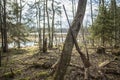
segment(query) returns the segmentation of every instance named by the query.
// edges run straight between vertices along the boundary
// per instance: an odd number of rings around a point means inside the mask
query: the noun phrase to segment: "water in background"
[[[21,47],[34,46],[35,44],[35,42],[21,42],[20,45]],[[18,47],[16,46],[18,45],[14,42],[8,44],[8,48]]]

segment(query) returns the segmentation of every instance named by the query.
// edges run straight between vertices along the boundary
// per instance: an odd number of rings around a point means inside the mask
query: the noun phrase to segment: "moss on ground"
[[[27,78],[18,79],[21,80],[30,80],[30,77],[25,77]]]
[[[17,71],[13,71],[13,73],[11,72],[7,72],[2,75],[2,77],[7,78],[13,78],[15,75],[20,74],[21,74],[21,70],[15,70]]]
[[[48,73],[48,71],[42,71],[38,73],[37,72],[36,77],[47,77]]]
[[[51,76],[46,79],[47,80],[54,80],[54,77]]]

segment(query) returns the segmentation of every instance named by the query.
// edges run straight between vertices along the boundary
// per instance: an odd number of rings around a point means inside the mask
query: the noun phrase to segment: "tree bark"
[[[74,44],[71,33],[71,30],[69,29],[65,42],[65,44],[64,44],[61,56],[58,67],[57,68],[57,69],[54,80],[64,80],[64,77],[68,66],[70,62],[71,58],[72,51]],[[76,38],[80,29],[81,24],[82,24],[85,12],[87,0],[79,0],[78,5],[78,7],[76,15],[72,23],[71,27],[73,34],[74,32],[74,37]]]
[[[48,0],[46,0],[46,12],[47,16],[48,28],[48,33],[49,41],[48,46],[50,49],[50,38],[51,40],[50,31],[50,25],[49,18],[48,5]]]
[[[7,32],[6,19],[6,0],[3,1],[4,5],[4,10],[3,8],[4,13],[3,18],[4,26],[3,30],[4,34],[3,32],[3,39],[4,37],[3,41],[4,39],[3,52],[7,52],[8,51],[8,47],[7,36]]]
[[[55,15],[54,4],[54,0],[52,0],[52,8],[53,12],[52,23],[52,29],[51,42],[51,46],[50,46],[52,49],[53,45],[54,33],[54,19]]]
[[[0,29],[1,33],[0,31],[1,35],[1,40],[2,38],[2,15],[1,17],[2,13],[0,13]],[[1,56],[2,50],[2,46],[1,44],[1,48],[0,57],[0,68],[1,66]],[[1,0],[0,1],[0,12],[2,12],[1,6],[2,8]]]
[[[74,8],[74,0],[72,0],[72,9],[73,17],[74,19],[74,13],[75,15]]]
[[[91,15],[92,25],[91,25],[94,30],[93,23],[93,9],[92,4],[92,0],[90,0],[91,10]],[[94,39],[92,39],[92,46],[94,46]]]
[[[46,47],[44,43],[45,43],[45,15],[46,5],[44,0],[44,13],[43,26],[43,53],[47,52],[46,51]]]
[[[39,51],[41,51],[41,44],[42,46],[41,42],[42,44],[41,32],[41,24],[40,26],[41,20],[40,22],[41,16],[41,10],[40,6],[41,0],[39,0],[38,7],[38,16],[39,20],[38,18],[39,22],[38,20],[38,25],[39,31],[38,32],[39,38],[39,42],[38,40],[39,44]],[[36,9],[37,11],[37,8]],[[37,18],[37,17],[36,16],[36,18]]]
[[[62,25],[62,11],[61,9],[60,18],[60,22],[61,34],[61,38],[60,36],[61,40],[62,44],[63,42],[63,36],[62,32],[63,34],[62,28],[63,30]]]

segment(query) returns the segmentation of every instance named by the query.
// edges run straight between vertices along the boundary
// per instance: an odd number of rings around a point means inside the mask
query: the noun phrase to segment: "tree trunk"
[[[91,10],[91,15],[92,25],[91,25],[94,30],[93,23],[93,11],[92,4],[92,0],[90,0]],[[94,39],[92,39],[92,43],[93,41],[92,46],[94,46]]]
[[[1,42],[2,40],[1,44],[2,42],[1,49],[2,51],[3,49],[3,44],[4,46],[3,37],[3,19],[2,21],[3,18],[2,13],[3,15],[2,5],[2,1],[0,0],[0,13],[1,11],[0,16],[0,25],[1,37]]]
[[[46,5],[44,0],[44,17],[43,21],[44,19],[43,24],[43,53],[47,52],[46,51],[46,47],[44,43],[45,43],[45,9],[46,9],[45,5]]]
[[[18,25],[19,22],[21,26],[21,8],[20,10],[20,15],[19,12],[16,13],[16,20],[17,18],[16,23],[16,27],[20,27]],[[17,47],[18,48],[20,48],[20,44],[19,35],[17,37],[17,43],[16,41]],[[19,5],[18,2],[18,0],[16,0],[16,2],[17,6]],[[21,0],[20,1],[20,8],[22,4],[21,5]],[[18,7],[16,8],[17,10],[18,11],[19,11]],[[19,32],[18,34],[20,34]]]
[[[101,14],[105,16],[105,7],[104,0],[101,0],[102,13]],[[105,42],[104,33],[104,29],[101,33],[101,44],[103,47]],[[104,17],[102,23],[105,24],[105,20]]]
[[[2,15],[1,17],[2,13],[1,6],[2,8],[1,0],[0,1],[0,13],[1,11],[0,16],[0,30],[1,36],[0,34],[1,38],[2,40]],[[0,54],[0,68],[1,66],[1,53]],[[2,53],[2,44],[1,46],[1,51]]]
[[[4,14],[3,18],[4,26],[3,30],[4,34],[3,32],[3,36],[4,40],[3,38],[4,41],[3,52],[7,52],[8,51],[8,47],[7,36],[7,32],[6,19],[6,0],[3,1],[4,5],[4,9],[2,10],[4,10]]]
[[[61,9],[60,18],[60,25],[61,31],[61,35],[60,39],[61,37],[61,41],[63,44],[63,36],[62,32],[63,34],[62,27],[62,11]]]
[[[48,33],[49,41],[48,46],[50,49],[50,38],[51,40],[50,33],[50,24],[49,19],[48,6],[48,0],[46,0],[46,12],[47,16],[48,28]]]
[[[38,18],[39,21],[38,22],[39,32],[38,30],[39,38],[39,42],[38,40],[39,44],[39,51],[41,51],[41,44],[42,46],[41,42],[42,44],[41,33],[41,28],[40,23],[41,15],[40,2],[42,1],[39,0],[39,2],[38,9],[39,7],[38,11],[39,15],[39,20]],[[36,7],[36,9],[37,9],[37,8]],[[37,17],[36,16],[36,18],[37,18]]]
[[[72,7],[73,19],[75,15],[74,8],[74,0],[72,0]]]
[[[1,63],[2,59],[2,49],[0,52],[0,68],[2,65],[2,61]]]
[[[74,44],[71,33],[71,30],[69,29],[65,42],[65,44],[64,44],[61,56],[58,67],[57,68],[57,69],[54,80],[64,80],[64,77],[68,66],[70,62],[71,58],[72,51]],[[71,27],[73,34],[74,32],[74,37],[76,38],[80,29],[80,27],[82,23],[84,17],[86,6],[87,0],[79,0],[78,5],[78,7],[76,15],[72,23]]]
[[[20,22],[19,20],[20,24],[21,26],[22,14],[22,1],[20,0]]]
[[[21,47],[20,44],[20,40],[18,39],[17,45],[18,49]]]
[[[54,33],[54,19],[55,15],[54,4],[54,0],[52,0],[52,8],[53,12],[52,23],[52,32],[51,39],[52,37],[51,42],[51,46],[50,46],[52,49],[53,45]]]
[[[1,64],[2,62],[1,63],[2,58],[3,46],[4,45],[3,40],[3,21],[2,20],[3,18],[2,13],[3,15],[2,5],[2,1],[0,0],[0,25],[1,37],[1,46],[0,59],[0,67],[3,65]]]

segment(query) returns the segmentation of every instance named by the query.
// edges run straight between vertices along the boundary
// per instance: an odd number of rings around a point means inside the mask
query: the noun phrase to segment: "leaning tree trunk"
[[[87,0],[79,0],[78,5],[78,7],[76,15],[72,23],[71,28],[69,29],[65,42],[65,44],[64,44],[61,56],[57,69],[57,71],[56,71],[54,80],[64,80],[64,76],[66,72],[66,71],[71,59],[71,55],[74,44],[74,42],[72,38],[73,38],[71,34],[71,30],[69,30],[72,29],[72,31],[74,34],[74,38],[76,38],[80,29],[80,27],[82,23],[84,17],[86,6]]]

